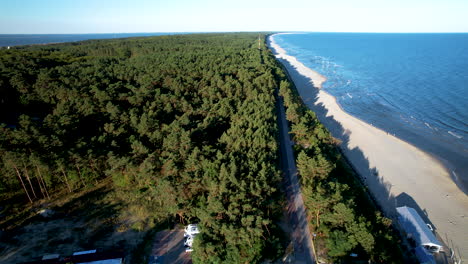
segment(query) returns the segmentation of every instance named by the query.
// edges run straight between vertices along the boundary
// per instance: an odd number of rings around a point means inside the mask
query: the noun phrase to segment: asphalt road
[[[279,97],[278,102],[278,121],[280,136],[280,154],[283,174],[285,178],[284,180],[286,193],[288,204],[288,214],[291,233],[291,240],[294,246],[293,261],[295,263],[315,263],[315,258],[313,253],[311,236],[301,192],[297,174],[297,170],[293,153],[292,142],[289,135],[289,128],[285,113],[285,109],[282,98]]]
[[[155,237],[149,264],[191,264],[191,253],[185,252],[185,248],[183,244],[184,238],[184,231],[181,229],[174,229],[172,230],[164,230],[157,233]]]

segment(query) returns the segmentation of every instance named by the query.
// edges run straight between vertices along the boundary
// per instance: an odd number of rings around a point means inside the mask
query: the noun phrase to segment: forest
[[[274,90],[276,86],[274,75],[262,61],[268,53],[266,49],[258,50],[258,34],[208,34],[78,42],[66,44],[14,48],[0,52],[0,119],[2,124],[0,138],[1,169],[0,186],[3,200],[15,195],[32,204],[60,195],[66,196],[110,178],[114,189],[118,189],[131,214],[141,214],[142,209],[147,217],[134,222],[131,227],[143,230],[164,221],[199,222],[203,231],[194,250],[194,260],[199,263],[254,263],[265,257],[275,258],[281,251],[275,219],[281,215],[281,195],[278,188],[281,179],[277,165],[277,133]]]
[[[317,240],[320,255],[335,260],[346,259],[350,252],[359,252],[378,263],[398,263],[400,258],[395,236],[390,228],[391,222],[375,209],[363,211],[369,201],[342,161],[333,138],[317,120],[314,113],[304,107],[280,65],[265,45],[265,34],[251,33],[231,33],[227,34],[195,34],[109,40],[94,40],[62,44],[40,45],[0,50],[0,229],[12,234],[24,224],[17,219],[28,217],[33,208],[65,197],[73,197],[102,184],[113,192],[112,202],[118,201],[120,209],[112,220],[113,229],[126,228],[142,232],[156,228],[164,222],[199,223],[202,231],[194,243],[193,263],[257,263],[263,260],[280,258],[285,252],[284,235],[278,224],[283,214],[284,198],[281,188],[276,110],[277,90],[284,99],[295,147],[305,202]]]

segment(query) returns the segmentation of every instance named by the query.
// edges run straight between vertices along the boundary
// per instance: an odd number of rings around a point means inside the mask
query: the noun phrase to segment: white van
[[[185,230],[184,234],[184,238],[185,237],[193,236],[201,232],[199,231],[198,226],[197,224],[189,224],[189,225],[185,227],[184,232]]]

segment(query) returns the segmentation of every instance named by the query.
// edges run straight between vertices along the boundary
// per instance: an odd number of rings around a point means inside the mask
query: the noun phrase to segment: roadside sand
[[[395,218],[395,207],[405,205],[415,208],[427,222],[432,224],[444,242],[466,261],[468,260],[468,196],[458,189],[447,171],[439,161],[408,143],[397,138],[345,112],[339,105],[334,97],[320,89],[326,78],[301,63],[294,57],[287,55],[285,51],[274,42],[273,36],[269,36],[269,44],[277,58],[286,68],[294,82],[299,93],[307,106],[316,112],[319,119],[330,131],[332,135],[342,141],[341,147],[346,156],[361,176],[372,193],[388,216]]]

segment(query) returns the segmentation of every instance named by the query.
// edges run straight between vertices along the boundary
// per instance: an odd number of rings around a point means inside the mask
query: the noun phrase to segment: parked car
[[[184,242],[184,246],[188,246],[191,247],[193,243],[193,238],[195,237],[191,236],[189,236],[185,238]]]
[[[192,252],[193,250],[193,248],[191,247],[186,247],[185,252]]]
[[[184,228],[184,238],[185,236],[184,243],[185,251],[188,252],[192,252],[193,250],[192,246],[193,244],[194,239],[196,236],[196,235],[200,233],[199,229],[197,224],[190,224]]]
[[[185,227],[184,232],[185,230],[184,237],[193,236],[201,232],[199,231],[198,226],[197,224],[189,224],[189,225]]]

